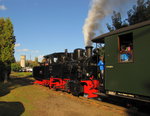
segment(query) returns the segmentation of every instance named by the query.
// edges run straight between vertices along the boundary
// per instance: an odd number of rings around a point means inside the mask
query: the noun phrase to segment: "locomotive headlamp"
[[[86,73],[86,76],[90,76],[90,74],[88,73]]]

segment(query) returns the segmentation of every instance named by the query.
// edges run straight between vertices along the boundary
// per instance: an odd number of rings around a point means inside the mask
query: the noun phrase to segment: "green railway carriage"
[[[97,37],[92,40],[98,47],[98,44],[104,43],[105,51],[105,82],[104,84],[107,95],[108,94],[121,96],[133,98],[133,99],[146,100],[150,102],[150,20],[145,22],[144,22],[134,25],[128,27],[122,28],[118,30],[101,35]],[[128,57],[123,59],[124,55],[128,55],[126,56]]]

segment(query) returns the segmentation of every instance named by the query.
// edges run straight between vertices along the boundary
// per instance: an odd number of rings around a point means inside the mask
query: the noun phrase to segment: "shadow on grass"
[[[0,101],[0,116],[20,116],[25,110],[25,109],[22,103],[20,102],[4,102]]]
[[[31,84],[35,81],[34,80],[32,76],[31,74],[30,76],[22,77],[11,77],[9,81],[8,82],[4,84],[5,83],[0,83],[0,97],[3,96],[4,96],[10,93],[11,91],[12,90],[19,87],[30,85],[33,85]]]

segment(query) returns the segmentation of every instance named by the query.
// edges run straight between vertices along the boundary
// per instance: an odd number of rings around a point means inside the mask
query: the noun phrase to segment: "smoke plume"
[[[85,23],[83,27],[83,32],[84,36],[85,46],[91,46],[92,44],[91,40],[95,35],[95,31],[99,29],[100,27],[100,20],[101,20],[106,16],[111,13],[112,13],[114,7],[117,7],[126,2],[130,0],[92,0],[92,2],[91,7],[88,13],[88,15],[85,21]]]

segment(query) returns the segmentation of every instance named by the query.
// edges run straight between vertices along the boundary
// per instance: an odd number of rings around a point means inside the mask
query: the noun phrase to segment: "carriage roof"
[[[149,25],[150,25],[150,20],[147,21],[133,25],[119,29],[111,32],[106,33],[96,37],[93,39],[91,40],[95,43],[104,43],[104,38],[109,36],[113,35],[127,31],[136,29],[142,27]]]

